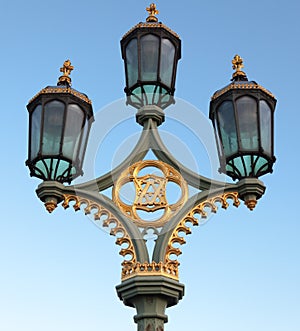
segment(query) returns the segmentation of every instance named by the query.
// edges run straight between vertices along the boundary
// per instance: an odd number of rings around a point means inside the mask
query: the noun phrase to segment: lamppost
[[[27,164],[31,175],[43,180],[36,192],[50,214],[60,202],[64,208],[68,208],[71,201],[76,211],[82,208],[85,214],[92,213],[95,220],[101,220],[102,226],[110,228],[110,234],[116,237],[116,244],[121,246],[120,254],[125,258],[122,263],[121,284],[116,287],[119,298],[128,306],[135,307],[137,312],[134,318],[139,331],[162,331],[167,320],[165,313],[166,308],[177,304],[184,294],[184,285],[179,282],[179,263],[177,258],[181,253],[180,246],[186,242],[184,236],[191,233],[191,226],[198,225],[199,217],[206,218],[206,209],[217,212],[217,202],[227,209],[229,199],[237,207],[242,199],[250,210],[254,209],[258,199],[264,194],[265,185],[257,178],[271,171],[275,161],[273,144],[274,136],[274,113],[276,100],[270,91],[253,81],[248,81],[246,74],[242,71],[243,61],[237,54],[232,61],[234,73],[230,84],[214,93],[211,100],[209,116],[213,123],[220,163],[220,171],[238,181],[234,183],[227,183],[206,178],[188,169],[168,151],[161,138],[158,128],[165,120],[164,109],[174,102],[174,95],[177,63],[181,56],[181,42],[177,34],[158,20],[156,6],[152,3],[148,9],[149,15],[146,21],[139,23],[123,36],[121,43],[122,56],[125,66],[127,103],[137,109],[136,120],[143,128],[137,144],[124,162],[106,174],[95,179],[96,187],[90,182],[74,185],[64,185],[82,174],[82,167],[91,125],[94,119],[91,102],[86,95],[72,88],[70,75],[73,67],[68,59],[60,70],[62,74],[56,86],[47,86],[31,99],[27,107],[29,112],[29,148]],[[177,186],[181,192],[177,202],[169,203],[167,196],[169,182]],[[145,234],[151,229],[157,236],[152,256],[148,253]],[[128,183],[135,187],[135,195],[132,201],[124,200],[121,192]],[[155,160],[144,159],[149,149],[157,156]],[[151,221],[143,215],[156,213],[160,215]],[[108,188],[112,188],[111,197],[100,193]],[[189,195],[189,187],[196,189],[197,194]]]

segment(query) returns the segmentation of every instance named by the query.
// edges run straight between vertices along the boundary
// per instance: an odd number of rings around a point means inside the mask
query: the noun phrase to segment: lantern
[[[275,161],[274,150],[274,113],[276,100],[272,93],[254,81],[248,81],[246,74],[241,70],[243,67],[243,61],[240,56],[236,55],[232,61],[233,67],[236,71],[233,75],[232,83],[218,91],[214,94],[210,103],[210,118],[213,123],[221,166],[220,171],[227,174],[234,179],[239,179],[251,177],[256,178],[265,174],[272,172],[272,168]]]
[[[126,85],[125,90],[127,97],[127,103],[138,109],[148,105],[154,105],[164,109],[174,102],[173,95],[174,95],[177,63],[181,56],[181,42],[177,34],[159,21],[155,15],[159,13],[153,3],[147,9],[149,16],[146,21],[138,24],[125,34],[121,41],[121,45],[122,57],[125,63],[125,67]]]
[[[28,159],[26,163],[30,170],[30,174],[45,181],[71,182],[71,180],[83,174],[82,167],[89,133],[93,117],[93,113],[91,102],[85,94],[81,93],[70,87],[71,85],[70,73],[73,67],[68,59],[60,70],[64,73],[59,79],[57,86],[49,86],[40,91],[29,103],[27,107],[29,114],[29,138]]]

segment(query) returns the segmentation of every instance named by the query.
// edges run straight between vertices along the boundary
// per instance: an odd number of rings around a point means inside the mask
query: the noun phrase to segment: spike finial
[[[156,8],[156,5],[153,3],[151,3],[149,7],[146,8],[147,12],[148,10],[149,15],[146,20],[148,22],[157,22],[158,20],[158,19],[155,15],[159,14],[159,12]]]
[[[235,71],[232,76],[232,80],[236,81],[239,80],[247,80],[247,77],[245,73],[240,69],[244,68],[243,60],[239,55],[235,55],[232,61],[232,67]]]
[[[63,65],[60,69],[60,73],[61,71],[63,74],[63,75],[59,77],[58,84],[59,85],[64,85],[71,86],[71,79],[69,76],[74,68],[71,64],[71,62],[69,59],[65,61]]]

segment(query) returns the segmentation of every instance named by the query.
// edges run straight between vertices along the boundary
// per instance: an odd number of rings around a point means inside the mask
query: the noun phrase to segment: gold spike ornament
[[[63,65],[60,69],[60,73],[61,71],[63,74],[63,75],[59,77],[58,84],[59,85],[66,85],[71,86],[71,79],[69,76],[74,68],[71,64],[70,60],[69,59],[65,61]]]
[[[246,74],[240,69],[244,68],[243,60],[239,55],[235,55],[232,61],[232,68],[236,71],[233,73],[232,80],[238,80],[238,76],[239,77],[247,78]]]
[[[155,15],[159,14],[159,12],[156,8],[156,6],[154,3],[150,4],[150,6],[145,9],[148,11],[149,15],[146,20],[148,22],[157,22],[158,20],[158,19]]]

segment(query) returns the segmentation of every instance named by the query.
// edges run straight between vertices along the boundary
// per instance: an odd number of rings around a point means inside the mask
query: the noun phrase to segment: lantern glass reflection
[[[264,151],[270,155],[272,154],[271,142],[272,140],[272,123],[271,110],[269,106],[265,100],[260,100],[260,111],[259,115],[260,121],[260,127],[262,128],[261,133],[261,144]]]
[[[31,146],[30,150],[31,152],[28,159],[32,160],[36,157],[37,157],[40,150],[40,146],[41,134],[40,135],[41,129],[41,125],[42,107],[41,105],[37,105],[31,115],[31,133],[30,142]]]
[[[159,45],[159,38],[151,33],[141,37],[140,43],[141,49],[141,81],[156,81],[158,77],[158,67]]]
[[[227,157],[233,155],[238,151],[238,147],[237,143],[238,141],[237,137],[237,133],[235,121],[235,117],[233,103],[230,101],[224,101],[218,109],[218,116],[220,133],[225,156]]]
[[[173,44],[169,39],[163,38],[161,42],[161,48],[160,67],[160,71],[159,69],[160,74],[160,78],[163,83],[170,87],[171,87],[172,79],[172,72],[174,63],[175,49],[175,48]]]
[[[250,150],[254,151],[258,149],[258,144],[257,111],[257,107],[256,100],[248,96],[244,96],[236,100],[237,114],[241,146],[240,147],[241,150],[250,151]]]
[[[76,162],[81,135],[81,131],[83,127],[84,121],[84,115],[82,109],[78,105],[74,104],[69,104],[67,108],[66,122],[64,134],[62,153],[66,158],[73,160],[73,162]]]
[[[126,50],[126,69],[128,82],[127,83],[130,88],[132,86],[137,82],[138,78],[138,58],[137,39],[135,38],[128,43]]]
[[[64,119],[65,103],[56,100],[49,102],[45,105],[44,110],[43,130],[42,151],[42,155],[58,155],[60,152],[61,139],[63,131]]]

